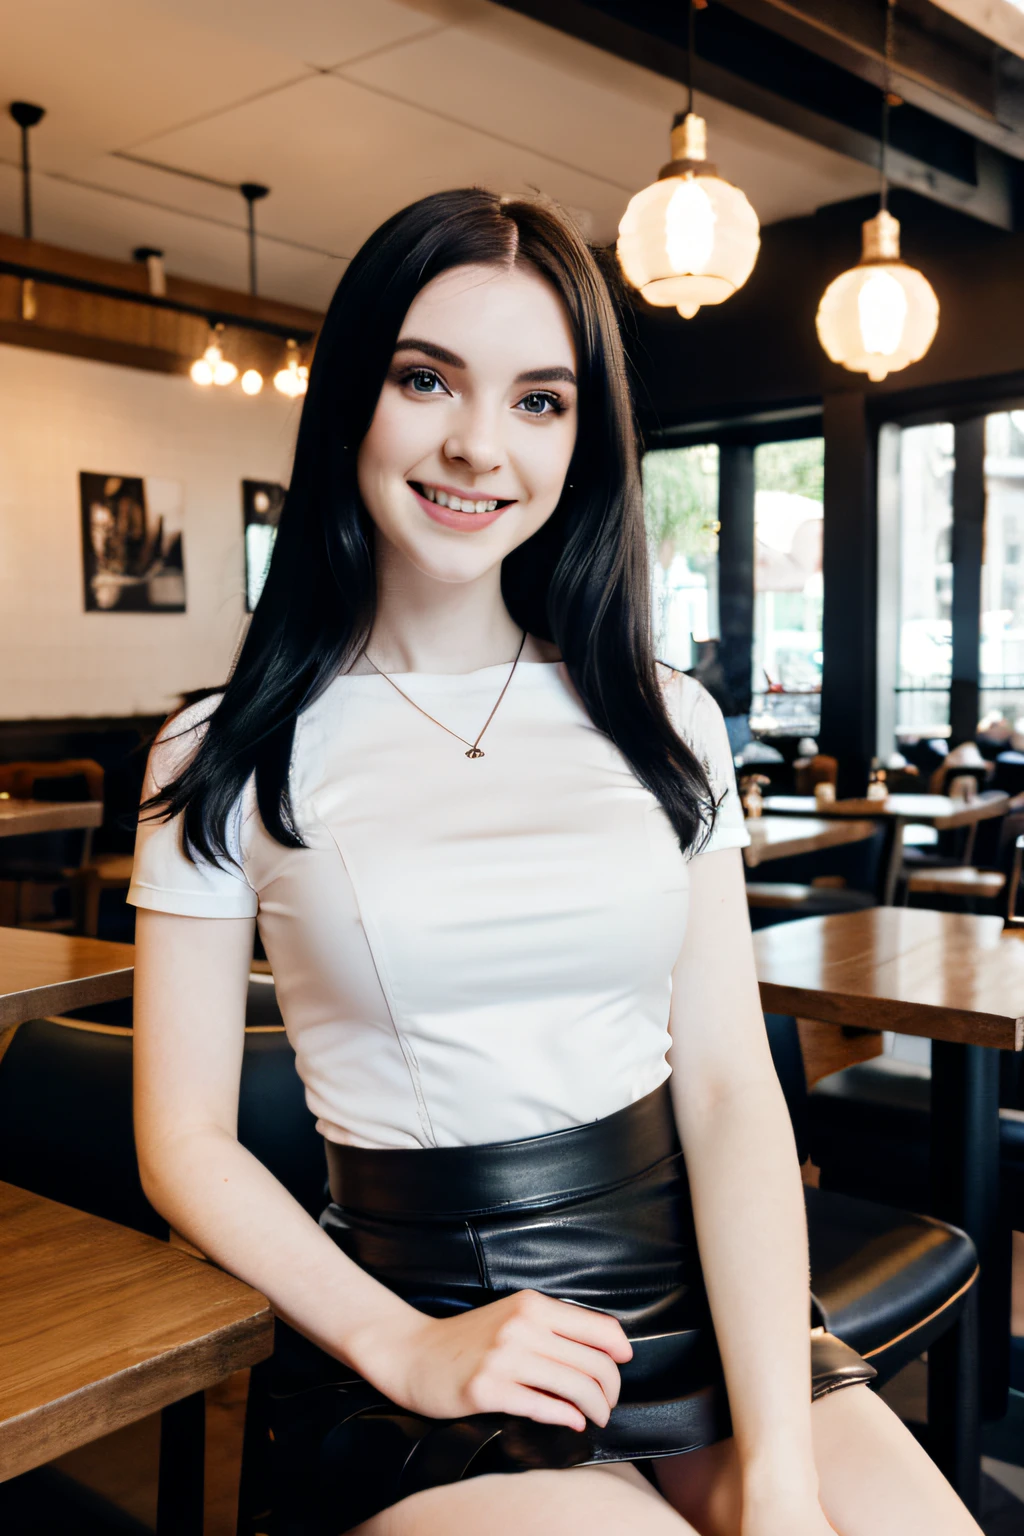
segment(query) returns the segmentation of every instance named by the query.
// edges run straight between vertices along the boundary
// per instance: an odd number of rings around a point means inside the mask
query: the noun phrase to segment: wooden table
[[[890,794],[884,802],[862,799],[840,800],[827,807],[819,806],[813,796],[773,795],[765,798],[765,810],[773,815],[824,818],[870,817],[887,825],[890,832],[886,854],[884,876],[879,896],[886,906],[893,904],[903,862],[903,830],[909,823],[929,825],[941,831],[967,827],[973,830],[981,821],[1004,815],[1010,798],[1004,791],[986,791],[967,801],[956,800],[944,795],[916,794]]]
[[[273,1318],[267,1299],[232,1276],[161,1241],[0,1182],[0,1480],[10,1478],[136,1420],[163,1409],[158,1533],[202,1531],[202,1391],[236,1371],[267,1358],[272,1350]]]
[[[877,824],[869,820],[807,818],[798,821],[792,816],[763,815],[746,821],[745,826],[751,838],[750,846],[743,850],[744,859],[749,868],[776,859],[865,840],[876,834]]]
[[[1001,918],[879,906],[863,911],[803,919],[758,931],[753,937],[762,1002],[767,1012],[793,1013],[835,1025],[926,1036],[932,1039],[931,1153],[933,1213],[969,1232],[981,1259],[979,1368],[985,1417],[1000,1418],[1006,1411],[1009,1362],[1010,1254],[1008,1230],[999,1218],[999,1050],[1020,1051],[1024,1042],[1024,943],[1003,932]]]
[[[0,837],[11,837],[43,832],[96,828],[101,825],[103,817],[103,805],[101,801],[51,802],[33,799],[0,797]]]
[[[0,1029],[40,1016],[132,996],[133,987],[134,946],[93,939],[3,926],[0,930]]]

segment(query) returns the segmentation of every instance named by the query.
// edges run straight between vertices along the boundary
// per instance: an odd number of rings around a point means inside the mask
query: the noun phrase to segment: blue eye
[[[528,394],[519,402],[519,406],[523,408],[525,414],[544,416],[551,414],[559,414],[565,409],[559,397],[549,393],[536,391]]]
[[[403,382],[410,383],[416,393],[426,394],[435,393],[433,385],[443,385],[438,375],[432,370],[424,368],[418,368],[407,374]]]

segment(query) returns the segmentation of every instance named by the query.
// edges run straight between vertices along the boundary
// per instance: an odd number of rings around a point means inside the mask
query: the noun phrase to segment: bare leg
[[[696,1536],[693,1527],[680,1517],[634,1468],[628,1465],[603,1468],[587,1467],[556,1471],[534,1471],[504,1475],[486,1475],[413,1495],[353,1530],[349,1536],[527,1536],[657,1536]]]
[[[813,1415],[814,1439],[823,1510],[841,1536],[981,1536],[979,1527],[909,1431],[876,1394],[861,1386],[842,1389],[816,1402]],[[738,1461],[733,1440],[687,1455],[658,1463],[659,1482],[667,1498],[703,1536],[740,1536],[740,1489]]]

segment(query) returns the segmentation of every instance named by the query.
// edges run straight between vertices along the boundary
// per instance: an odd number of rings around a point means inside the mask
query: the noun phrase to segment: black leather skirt
[[[335,1536],[417,1490],[488,1472],[655,1458],[686,1452],[729,1436],[728,1404],[697,1251],[687,1180],[667,1085],[602,1121],[522,1141],[463,1148],[377,1151],[327,1144],[332,1200],[320,1225],[354,1261],[424,1313],[443,1317],[528,1288],[607,1312],[620,1320],[633,1346],[633,1358],[621,1368],[621,1396],[608,1424],[578,1432],[496,1413],[438,1422],[409,1413],[279,1322],[271,1406],[282,1533],[292,1536]],[[812,1372],[808,1387],[814,1397],[871,1378],[875,1370],[816,1324],[812,1306]]]

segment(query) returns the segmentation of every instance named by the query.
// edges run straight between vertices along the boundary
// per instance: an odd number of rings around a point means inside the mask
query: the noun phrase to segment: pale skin
[[[680,1536],[908,1536],[977,1536],[979,1528],[897,1418],[865,1387],[846,1388],[812,1407],[809,1401],[808,1264],[803,1202],[791,1127],[767,1047],[753,962],[740,854],[722,849],[691,862],[691,917],[673,975],[671,1086],[689,1173],[704,1272],[726,1375],[735,1431],[732,1441],[658,1463],[659,1493],[630,1466],[483,1477],[413,1495],[358,1528],[361,1536]],[[144,1189],[172,1226],[208,1255],[268,1295],[278,1314],[403,1406],[437,1418],[498,1410],[577,1428],[607,1421],[631,1347],[615,1319],[528,1291],[443,1321],[424,1317],[351,1262],[236,1138],[247,979],[253,941],[252,920],[191,918],[139,910],[135,996],[136,1132]],[[512,660],[522,637],[500,596],[500,561],[550,517],[563,490],[576,436],[575,353],[569,323],[553,290],[529,268],[464,268],[438,277],[418,295],[401,330],[400,347],[357,461],[360,491],[375,526],[379,609],[366,650],[386,672],[464,673]],[[510,503],[493,522],[455,527],[428,513],[412,487]],[[529,636],[524,660],[557,661],[551,645]]]

